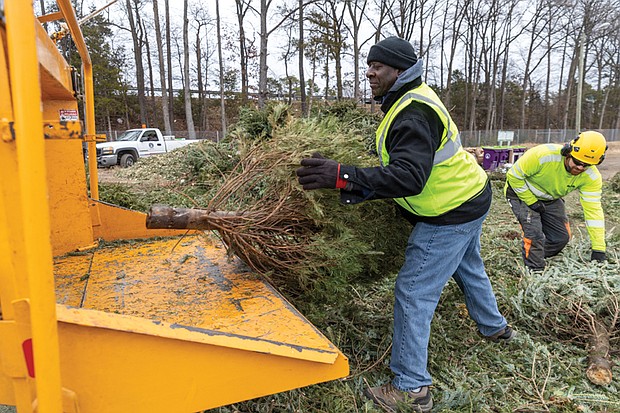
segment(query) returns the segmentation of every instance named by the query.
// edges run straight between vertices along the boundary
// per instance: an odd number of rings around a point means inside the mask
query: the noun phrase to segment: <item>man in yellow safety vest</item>
[[[523,232],[522,256],[526,267],[534,271],[539,271],[545,269],[545,259],[559,253],[567,244],[571,235],[569,222],[565,209],[563,197],[574,190],[578,190],[592,247],[591,260],[604,261],[606,257],[604,214],[601,204],[602,178],[596,166],[603,161],[608,146],[603,135],[595,131],[584,131],[576,138],[563,146],[559,144],[543,144],[528,150],[519,158],[508,172],[506,177],[505,194]]]
[[[364,390],[365,394],[386,411],[395,411],[402,408],[406,411],[430,412],[434,403],[428,387],[433,383],[427,368],[428,348],[431,322],[442,291],[449,279],[453,277],[463,292],[468,311],[482,335],[493,341],[508,342],[516,335],[500,312],[480,254],[480,239],[482,224],[490,208],[492,193],[486,174],[471,155],[462,148],[458,129],[441,101],[431,88],[422,81],[422,60],[418,59],[411,43],[399,37],[389,37],[372,46],[367,57],[368,67],[366,74],[375,99],[380,102],[384,117],[376,132],[376,146],[380,163],[378,167],[360,168],[341,164],[316,154],[301,161],[302,167],[297,170],[298,180],[305,190],[328,188],[341,190],[341,201],[347,205],[373,199],[393,198],[409,222],[414,224],[405,256],[405,261],[398,275],[395,287],[394,332],[390,367],[394,375],[390,383]]]

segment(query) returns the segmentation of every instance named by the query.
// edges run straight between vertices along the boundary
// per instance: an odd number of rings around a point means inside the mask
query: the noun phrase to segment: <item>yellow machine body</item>
[[[0,22],[0,280],[0,405],[16,405],[18,412],[194,412],[347,376],[349,371],[347,358],[269,284],[248,270],[238,260],[230,259],[219,242],[202,234],[168,230],[146,230],[144,214],[98,201],[91,63],[70,0],[58,0],[59,12],[35,18],[31,1],[4,0],[5,22]],[[85,119],[80,119],[70,68],[40,23],[60,19],[66,22],[83,62]],[[82,151],[83,141],[89,142],[88,176]]]

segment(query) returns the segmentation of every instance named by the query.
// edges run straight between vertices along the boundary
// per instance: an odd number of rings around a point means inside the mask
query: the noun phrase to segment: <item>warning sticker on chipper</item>
[[[60,109],[59,112],[60,121],[79,121],[78,110],[74,109]]]

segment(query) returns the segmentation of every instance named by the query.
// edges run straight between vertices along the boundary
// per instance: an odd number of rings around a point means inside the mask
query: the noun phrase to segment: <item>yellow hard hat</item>
[[[606,139],[601,133],[594,131],[584,131],[577,136],[570,144],[570,156],[584,163],[595,165],[599,164],[603,161],[607,147]]]

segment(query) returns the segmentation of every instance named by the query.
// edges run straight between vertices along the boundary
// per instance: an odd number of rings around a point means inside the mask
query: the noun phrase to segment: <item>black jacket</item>
[[[395,198],[416,195],[422,192],[432,170],[434,157],[445,128],[439,117],[430,106],[417,102],[412,102],[398,114],[392,123],[385,142],[390,158],[389,166],[381,167],[360,168],[342,165],[340,171],[340,177],[352,183],[347,190],[341,190],[341,202],[348,204],[353,204],[372,199]],[[468,201],[456,208],[442,215],[435,217],[424,217],[415,215],[399,206],[404,216],[414,224],[419,221],[443,225],[468,222],[483,216],[490,208],[492,192],[488,181],[484,190]],[[396,92],[388,94],[383,100],[381,109],[385,114],[397,100],[410,90],[422,84],[420,77],[405,85]]]

